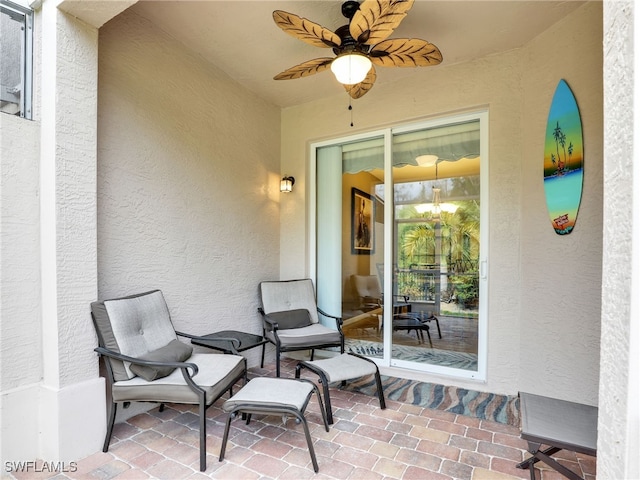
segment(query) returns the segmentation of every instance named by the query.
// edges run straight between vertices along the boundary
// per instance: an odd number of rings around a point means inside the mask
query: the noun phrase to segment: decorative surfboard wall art
[[[544,188],[547,207],[552,225],[556,233],[560,235],[566,235],[572,232],[576,222],[582,195],[583,183],[583,139],[581,119],[577,103],[570,88],[565,80],[560,80],[550,106],[546,130],[544,156]]]

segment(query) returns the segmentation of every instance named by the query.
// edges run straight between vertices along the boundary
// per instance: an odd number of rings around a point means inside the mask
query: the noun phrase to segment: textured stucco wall
[[[341,136],[401,122],[480,108],[489,108],[489,187],[490,217],[488,353],[488,378],[485,384],[461,380],[452,383],[477,389],[513,394],[518,391],[521,372],[529,366],[521,364],[521,338],[523,327],[521,298],[527,293],[522,289],[523,270],[521,262],[530,260],[523,258],[520,238],[524,223],[530,222],[523,204],[536,201],[522,194],[523,186],[542,184],[542,171],[530,176],[526,163],[532,159],[524,152],[529,133],[522,130],[533,120],[537,126],[546,123],[547,107],[537,108],[534,119],[525,121],[523,117],[531,115],[524,107],[526,99],[540,94],[540,87],[522,80],[533,70],[547,71],[546,55],[532,56],[532,46],[479,59],[465,64],[447,65],[446,61],[440,66],[422,69],[410,77],[390,85],[377,85],[362,99],[354,102],[354,128],[349,127],[348,101],[345,94],[283,110],[282,147],[283,169],[300,179],[308,173],[308,142]],[[281,229],[296,232],[296,236],[281,235],[281,250],[289,255],[282,257],[282,271],[291,276],[303,275],[307,264],[301,234],[310,232],[304,207],[298,203],[288,210],[288,221]],[[580,32],[568,27],[554,30],[553,34],[559,44],[584,41]],[[586,12],[582,7],[564,21],[570,25],[574,17],[580,21],[589,20],[589,25],[595,25],[601,18],[598,12],[589,6]],[[601,97],[601,73],[588,81],[586,96]],[[577,388],[590,399],[596,398],[597,368],[595,372],[587,372],[589,391]],[[586,350],[598,357],[598,341],[560,347],[567,350]],[[599,279],[594,274],[582,284],[588,295],[599,295]],[[538,359],[545,358],[545,349],[555,352],[558,348],[555,338],[552,345],[535,342]],[[560,387],[564,396],[568,396],[585,378],[576,377]],[[601,51],[597,49],[564,60],[578,64],[585,61],[585,55],[601,56]],[[557,262],[548,260],[548,265],[536,265],[543,271],[557,267]],[[564,321],[567,312],[554,312],[557,321]],[[299,197],[305,197],[304,183],[300,182]],[[440,381],[444,379],[425,375],[425,380]],[[599,215],[588,212],[587,216],[597,219]],[[547,97],[537,99],[547,105]],[[587,31],[583,35],[594,35]]]
[[[98,165],[98,285],[100,299],[158,288],[163,289],[176,329],[201,334],[224,329],[237,329],[257,333],[261,331],[261,323],[256,310],[258,303],[257,290],[259,281],[279,277],[279,245],[280,111],[239,86],[214,67],[206,63],[132,11],[126,11],[100,29]],[[258,350],[249,353],[250,363],[257,360]]]
[[[522,176],[520,182],[523,201],[522,206],[521,254],[522,304],[520,319],[520,390],[596,405],[598,401],[598,384],[601,299],[603,126],[602,60],[602,3],[592,2],[580,8],[529,43],[522,51],[523,64],[522,77],[523,104],[522,127]],[[551,226],[544,196],[542,164],[545,132],[549,106],[560,78],[565,79],[574,93],[580,110],[585,151],[583,195],[576,225],[572,233],[564,236],[557,235]]]
[[[0,459],[3,463],[19,452],[36,459],[38,431],[37,418],[38,384],[42,377],[42,341],[40,289],[39,216],[39,123],[0,113]],[[21,438],[16,438],[16,432],[21,432]]]
[[[88,303],[96,295],[96,154],[98,30],[59,11],[52,2],[47,2],[42,8],[42,76],[48,80],[42,83],[42,119],[40,171],[40,226],[43,320],[44,384],[53,389],[61,388],[82,380],[94,379],[98,369],[94,351],[95,334],[88,318]]]
[[[38,453],[38,410],[39,392],[43,366],[42,345],[39,222],[40,220],[39,195],[40,168],[39,162],[41,123],[0,113],[0,465],[12,458],[36,458]],[[35,80],[33,105],[34,119],[38,115],[39,107],[38,82]],[[35,23],[36,37],[34,51],[35,65],[39,65],[39,25]]]
[[[4,391],[40,381],[42,373],[42,355],[24,355],[24,352],[35,354],[41,351],[39,222],[39,124],[9,115],[0,115],[0,174],[0,314],[0,390]]]
[[[604,105],[605,162],[604,177],[604,218],[602,320],[598,438],[598,476],[604,478],[636,479],[640,478],[640,383],[640,269],[640,158],[637,138],[640,119],[640,81],[637,70],[640,59],[640,9],[635,1],[606,1],[604,7],[605,50],[604,73],[604,86],[606,94]]]

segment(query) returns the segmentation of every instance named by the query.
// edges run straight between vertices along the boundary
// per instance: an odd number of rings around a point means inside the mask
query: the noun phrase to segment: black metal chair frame
[[[94,349],[100,357],[105,357],[104,362],[107,372],[108,387],[110,391],[115,381],[110,359],[118,360],[146,366],[159,366],[179,368],[187,385],[198,396],[199,416],[200,448],[200,471],[206,470],[206,410],[227,391],[232,395],[232,388],[235,383],[243,378],[246,385],[247,379],[246,359],[244,360],[245,364],[244,372],[233,381],[230,388],[224,391],[210,403],[206,404],[206,392],[196,384],[193,378],[199,372],[196,363],[184,362],[163,362],[143,360],[118,353],[104,347],[105,343],[96,324],[96,331],[100,346]],[[108,451],[117,412],[117,402],[111,401],[109,408],[107,430],[103,447],[103,453]],[[196,336],[176,331],[176,335],[191,338],[198,338]],[[221,339],[226,342],[239,342],[235,339]],[[164,410],[164,403],[160,403],[160,411]],[[92,313],[92,317],[95,324],[95,318]]]
[[[297,345],[293,347],[283,347],[278,336],[278,323],[269,318],[269,315],[265,313],[262,307],[259,307],[258,310],[263,319],[263,336],[268,339],[270,343],[274,343],[265,335],[267,331],[273,332],[275,340],[276,354],[276,376],[280,378],[280,356],[282,352],[307,350],[311,350],[310,359],[313,361],[315,349],[319,349],[340,346],[340,353],[344,353],[344,334],[342,330],[342,318],[328,314],[317,307],[318,314],[336,320],[337,329],[340,335],[341,339],[340,343],[332,342],[331,343],[307,345]],[[264,368],[265,346],[263,343],[262,347],[261,364],[261,368]]]
[[[295,370],[295,378],[300,378],[301,371],[302,367],[307,369],[318,375],[320,383],[323,385],[323,389],[325,401],[326,414],[329,424],[333,424],[333,419],[331,402],[329,388],[329,382],[325,372],[320,368],[315,365],[303,361],[298,363]],[[374,375],[377,389],[377,394],[381,410],[382,409],[386,409],[386,404],[384,396],[383,388],[379,371],[377,364],[370,359],[360,355],[350,352],[347,354],[373,364],[375,367],[375,371]],[[340,382],[343,387],[346,386],[346,379]]]

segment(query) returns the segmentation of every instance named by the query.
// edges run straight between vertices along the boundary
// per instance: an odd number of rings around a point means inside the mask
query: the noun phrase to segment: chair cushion
[[[374,374],[378,371],[374,362],[348,353],[345,353],[340,355],[324,359],[313,361],[303,361],[304,364],[313,366],[324,373],[329,383],[344,381]]]
[[[166,345],[144,355],[138,358],[146,360],[169,362],[182,362],[191,357],[193,351],[193,347],[183,343],[176,339],[171,341]],[[152,366],[131,364],[130,369],[132,372],[148,381],[152,381],[169,375],[176,369],[174,367]]]
[[[132,401],[145,401],[171,403],[179,403],[198,404],[199,400],[195,392],[189,388],[183,377],[181,369],[176,369],[168,376],[149,382],[140,377],[135,377],[131,379],[115,382],[112,389],[113,402]],[[241,356],[235,355],[208,353],[195,353],[185,362],[194,363],[199,367],[199,372],[194,378],[195,383],[205,390],[207,406],[211,404],[233,385],[237,380],[243,376],[246,369],[246,360]]]
[[[363,299],[375,299],[375,301],[379,301],[382,295],[380,285],[377,276],[373,275],[353,275],[354,285],[359,296]]]
[[[341,345],[341,335],[338,331],[320,324],[313,324],[306,327],[283,330],[277,330],[278,336],[281,343],[281,349],[302,349],[308,347],[317,346],[332,345],[337,346]],[[276,343],[273,332],[266,331],[266,336],[272,343]]]
[[[225,412],[229,412],[240,406],[248,407],[247,409],[264,407],[268,408],[291,407],[302,413],[314,388],[312,383],[295,379],[285,378],[258,377],[253,379],[245,386],[229,399],[225,401],[222,407]]]
[[[296,309],[287,311],[275,312],[268,314],[269,318],[278,324],[278,329],[289,329],[305,327],[312,324],[308,309]]]
[[[161,291],[155,290],[146,293],[92,303],[91,307],[97,330],[106,348],[123,354],[137,358],[166,345],[173,340],[177,339],[164,298]],[[134,373],[129,369],[129,362],[111,361],[115,380],[122,380],[135,377]]]
[[[299,279],[301,280],[277,281],[266,281],[260,283],[260,294],[263,307],[265,313],[279,312],[289,310],[304,309],[308,310],[312,323],[319,323],[314,287],[311,279]]]

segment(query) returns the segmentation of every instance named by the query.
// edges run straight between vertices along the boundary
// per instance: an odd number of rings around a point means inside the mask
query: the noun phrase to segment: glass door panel
[[[317,152],[317,266],[318,300],[320,305],[331,303],[332,311],[339,309],[344,320],[343,330],[345,334],[347,350],[376,358],[382,358],[384,352],[382,339],[384,258],[384,202],[377,194],[378,188],[384,185],[384,138],[380,136],[318,148]],[[340,296],[339,306],[335,299],[337,292]]]
[[[393,135],[394,222],[394,313],[392,323],[392,362],[426,364],[477,371],[478,337],[480,189],[479,120],[453,125],[441,126]]]
[[[486,242],[481,242],[481,198],[486,198],[486,191],[480,189],[487,176],[480,157],[486,158],[486,114],[460,116],[447,122],[428,122],[354,136],[312,147],[315,170],[315,259],[314,266],[319,307],[328,312],[341,312],[347,350],[376,359],[382,365],[478,378],[484,375],[486,349],[485,306],[486,274],[479,276],[481,259],[486,257]]]

